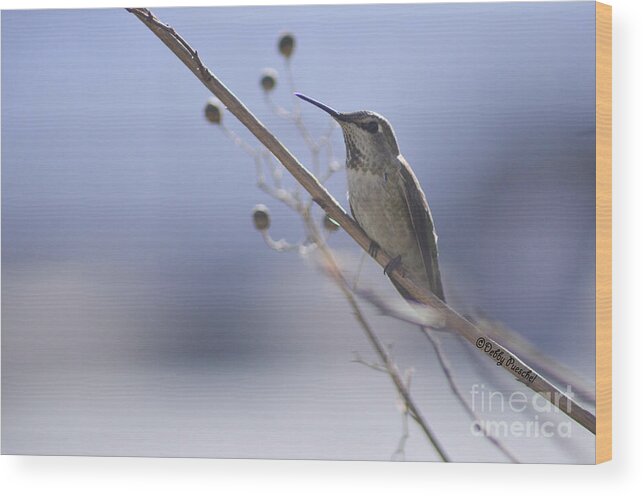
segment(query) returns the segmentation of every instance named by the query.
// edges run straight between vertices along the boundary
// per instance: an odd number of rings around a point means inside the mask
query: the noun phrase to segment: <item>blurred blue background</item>
[[[256,188],[254,163],[202,117],[209,93],[166,47],[133,16],[122,10],[2,11],[2,453],[363,459],[389,459],[403,430],[395,393],[387,377],[352,361],[355,350],[370,360],[371,352],[340,293],[313,266],[294,254],[278,254],[267,249],[250,221],[253,204],[268,203],[273,215],[273,235],[296,241],[302,234],[300,219]],[[508,325],[594,384],[594,2],[337,6],[157,9],[156,13],[196,47],[204,62],[297,154],[308,160],[307,148],[290,124],[270,114],[258,84],[261,69],[269,65],[284,73],[276,42],[282,29],[294,32],[297,42],[293,63],[297,89],[344,111],[370,109],[385,115],[395,128],[400,146],[426,191],[438,231],[442,271],[449,301],[463,313],[479,310]],[[414,367],[413,390],[450,455],[457,461],[504,461],[493,445],[471,434],[469,420],[452,396],[427,343],[403,324],[368,311],[373,324],[391,344],[402,368]],[[572,439],[505,439],[521,461],[593,463],[594,437],[574,426]],[[520,386],[447,335],[443,340],[464,392],[474,384],[509,393]],[[421,434],[413,428],[405,453],[408,460],[436,459]],[[339,232],[330,242],[350,268],[361,255],[347,235]],[[369,262],[361,282],[393,295],[380,269]],[[311,106],[303,108],[305,120],[316,133],[326,129],[325,115]],[[340,170],[328,187],[345,206],[345,178]],[[284,80],[279,80],[275,99],[285,107],[293,104]],[[226,124],[253,144],[253,138],[228,114]],[[343,161],[343,143],[337,131],[334,136],[338,158]],[[534,411],[516,418],[533,419]]]

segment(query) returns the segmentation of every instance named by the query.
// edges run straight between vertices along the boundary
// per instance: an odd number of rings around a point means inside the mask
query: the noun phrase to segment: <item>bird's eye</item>
[[[377,122],[375,121],[370,121],[372,122],[368,122],[365,126],[365,129],[370,133],[377,133],[379,129],[379,126]]]

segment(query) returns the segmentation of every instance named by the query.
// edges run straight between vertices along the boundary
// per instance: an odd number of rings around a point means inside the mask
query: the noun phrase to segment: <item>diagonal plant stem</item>
[[[152,31],[227,108],[243,124],[265,145],[311,196],[315,202],[350,235],[362,249],[368,251],[371,240],[355,221],[351,218],[323,186],[292,154],[202,62],[197,52],[171,27],[163,23],[146,8],[131,8],[127,11],[132,13]],[[404,276],[404,268],[400,266],[388,275],[417,301],[441,312],[445,321],[445,327],[459,334],[479,351],[495,361],[492,355],[500,355],[511,359],[512,366],[501,367],[535,392],[541,395],[560,410],[592,433],[596,433],[596,419],[594,414],[584,408],[571,397],[558,390],[554,385],[526,364],[517,356],[513,354],[486,335],[475,325],[447,305],[435,295],[414,283],[411,279]],[[392,260],[389,255],[380,250],[374,258],[383,268]],[[534,372],[530,379],[525,379],[523,375],[527,371]]]
[[[326,272],[330,275],[340,290],[353,311],[354,316],[377,354],[390,378],[393,382],[411,417],[416,422],[436,451],[442,461],[449,462],[450,460],[444,449],[413,399],[401,373],[390,354],[368,322],[355,297],[348,282],[342,274],[333,254],[321,235],[310,215],[306,210],[303,214],[305,223],[313,240],[319,248],[324,258]]]

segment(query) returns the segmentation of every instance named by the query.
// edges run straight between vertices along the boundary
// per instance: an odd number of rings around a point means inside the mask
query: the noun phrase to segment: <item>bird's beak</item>
[[[341,122],[343,115],[332,108],[322,103],[300,93],[295,93],[295,96],[316,106],[328,113],[332,117],[337,120]]]

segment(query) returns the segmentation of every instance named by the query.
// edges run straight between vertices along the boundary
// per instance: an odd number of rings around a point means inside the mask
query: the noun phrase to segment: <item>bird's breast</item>
[[[409,212],[400,175],[395,167],[382,167],[382,173],[374,173],[369,170],[347,168],[349,200],[355,219],[373,241],[379,244],[382,249],[389,255],[393,257],[400,255],[404,266],[416,275],[415,279],[420,283],[425,283],[426,273],[421,254]]]

